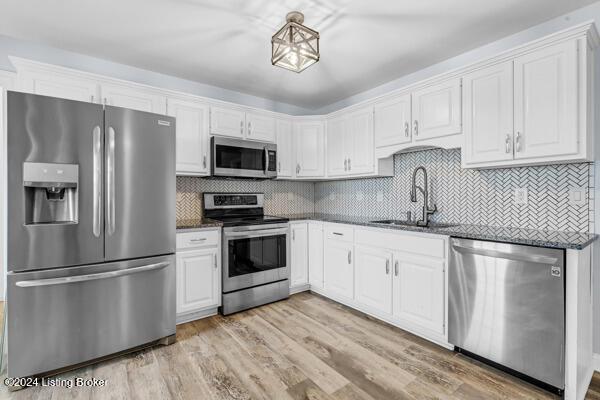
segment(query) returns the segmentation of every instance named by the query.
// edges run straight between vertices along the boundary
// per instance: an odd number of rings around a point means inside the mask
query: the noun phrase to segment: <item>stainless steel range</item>
[[[222,255],[223,262],[222,303],[221,312],[225,315],[289,297],[290,256],[289,251],[289,219],[265,215],[263,206],[264,194],[258,193],[204,193],[204,216],[223,222]]]

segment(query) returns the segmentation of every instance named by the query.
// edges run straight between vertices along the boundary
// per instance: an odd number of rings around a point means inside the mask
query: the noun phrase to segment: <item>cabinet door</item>
[[[323,269],[324,265],[323,242],[324,238],[323,233],[323,226],[319,223],[309,223],[308,244],[308,254],[309,276],[309,282],[311,286],[315,286],[319,288],[323,288]]]
[[[346,146],[348,153],[348,170],[349,174],[362,174],[374,172],[373,123],[373,108],[368,108],[352,114],[349,119],[349,135],[346,137],[349,139]]]
[[[306,223],[290,224],[291,236],[291,260],[290,285],[292,287],[308,284],[308,228]]]
[[[180,314],[197,311],[207,308],[219,306],[220,300],[220,271],[218,263],[218,248],[212,249],[188,251],[177,253],[176,257],[177,267],[177,286],[176,290],[177,294],[177,303],[176,312]]]
[[[348,299],[354,299],[354,278],[353,247],[352,243],[331,239],[325,239],[324,264],[324,289],[332,294],[342,296]]]
[[[387,102],[379,104],[374,107],[374,127],[375,147],[377,148],[406,143],[410,143],[411,139],[412,122],[411,117],[411,98],[409,94],[401,96]]]
[[[294,136],[296,152],[296,177],[324,177],[324,140],[323,123],[319,121],[313,122],[299,122],[294,125]]]
[[[461,133],[461,84],[460,78],[456,78],[443,83],[431,86],[415,92],[412,95],[413,140],[418,141],[425,140],[433,138]]]
[[[101,97],[103,102],[107,105],[154,113],[161,114],[166,114],[166,97],[157,94],[150,91],[125,85],[107,84],[101,84]]]
[[[514,101],[515,135],[515,159],[554,156],[578,153],[578,80],[577,41],[570,41],[545,48],[525,55],[515,59],[515,97]]]
[[[168,115],[176,117],[176,171],[178,174],[195,175],[209,175],[209,143],[208,124],[209,107],[202,103],[177,99],[168,99]]]
[[[445,294],[444,275],[445,261],[438,259],[397,252],[394,256],[394,289],[393,294],[394,302],[393,313],[395,317],[439,334],[444,334],[444,324]]]
[[[464,155],[466,164],[473,164],[487,162],[509,160],[513,159],[513,62],[509,61],[474,72],[463,77],[464,115],[464,126],[465,144]]]
[[[18,73],[20,89],[26,92],[42,95],[85,102],[97,102],[99,90],[97,82],[93,80],[79,77],[52,73],[43,73],[24,71]]]
[[[279,178],[291,178],[294,164],[292,148],[292,122],[285,120],[279,120],[277,123],[277,167],[278,171],[277,176]]]
[[[243,138],[245,133],[245,113],[239,110],[216,107],[211,107],[210,116],[210,133],[216,135],[226,136],[238,138]]]
[[[327,121],[327,176],[342,176],[346,174],[348,169],[348,157],[346,145],[348,141],[346,137],[349,136],[348,125],[346,118],[340,118]]]
[[[246,139],[271,142],[275,142],[276,124],[275,119],[269,116],[252,113],[246,113],[247,134]]]
[[[356,277],[355,282],[355,299],[362,304],[372,308],[382,313],[388,314],[392,315],[392,253],[381,249],[360,245],[355,246],[356,259],[355,264]]]

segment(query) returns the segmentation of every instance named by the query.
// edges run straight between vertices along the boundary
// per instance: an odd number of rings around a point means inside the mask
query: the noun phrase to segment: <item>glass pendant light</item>
[[[319,51],[319,33],[303,25],[304,19],[304,15],[296,10],[287,14],[286,18],[287,22],[276,34],[272,36],[272,64],[284,68],[294,71],[299,73],[311,65],[319,61],[320,56]]]

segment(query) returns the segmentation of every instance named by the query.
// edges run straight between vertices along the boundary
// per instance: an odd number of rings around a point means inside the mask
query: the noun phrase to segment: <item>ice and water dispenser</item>
[[[25,162],[23,166],[23,180],[25,203],[25,225],[44,224],[73,224],[78,222],[78,164],[39,163]]]

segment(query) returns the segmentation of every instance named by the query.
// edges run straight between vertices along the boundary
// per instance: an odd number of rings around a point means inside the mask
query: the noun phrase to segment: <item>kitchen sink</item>
[[[401,226],[405,226],[418,227],[416,221],[398,220],[377,220],[375,221],[370,221],[371,223],[384,225]],[[448,223],[428,222],[430,223],[422,228],[447,228],[459,225],[457,224]]]

